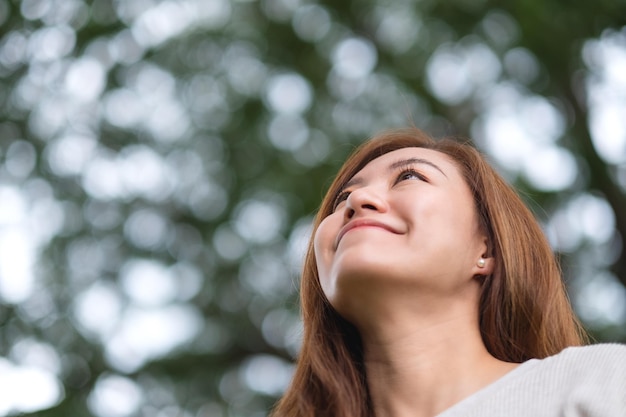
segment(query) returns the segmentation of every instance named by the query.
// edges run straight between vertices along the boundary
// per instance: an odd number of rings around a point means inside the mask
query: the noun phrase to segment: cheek
[[[333,219],[329,216],[321,222],[315,233],[313,243],[315,256],[320,282],[323,287],[328,280],[330,270],[334,251],[333,247],[335,234],[334,231]]]

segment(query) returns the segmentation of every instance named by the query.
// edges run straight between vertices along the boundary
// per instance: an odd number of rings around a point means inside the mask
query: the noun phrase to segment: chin
[[[324,290],[331,304],[340,315],[355,325],[354,318],[362,316],[363,310],[370,310],[375,300],[380,299],[381,291],[393,288],[392,278],[395,273],[390,269],[389,262],[377,262],[372,259],[355,262],[336,263],[325,286]]]
[[[364,253],[364,251],[350,251],[337,256],[331,270],[331,275],[334,279],[337,285],[358,285],[375,280],[386,279],[392,273],[394,263],[390,258],[389,254],[379,252],[369,253]]]

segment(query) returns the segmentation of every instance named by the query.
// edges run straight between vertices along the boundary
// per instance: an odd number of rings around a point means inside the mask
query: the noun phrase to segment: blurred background
[[[381,129],[416,125],[434,135],[470,137],[507,179],[516,185],[539,218],[561,262],[573,304],[597,341],[626,341],[626,3],[622,0],[567,2],[552,0],[388,0],[384,1],[246,0],[0,0],[0,415],[128,417],[214,417],[265,416],[290,379],[301,331],[297,300],[298,275],[313,213],[338,166],[353,147]]]

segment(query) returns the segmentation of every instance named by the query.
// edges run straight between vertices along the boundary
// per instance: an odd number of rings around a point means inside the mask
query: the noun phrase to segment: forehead
[[[355,176],[365,175],[369,172],[379,172],[387,170],[391,166],[398,162],[414,159],[426,161],[424,164],[427,168],[439,172],[436,168],[428,165],[429,162],[434,165],[442,171],[444,175],[449,178],[454,177],[458,177],[459,172],[455,163],[449,156],[441,152],[430,149],[415,147],[408,147],[392,151],[374,159],[358,172]]]

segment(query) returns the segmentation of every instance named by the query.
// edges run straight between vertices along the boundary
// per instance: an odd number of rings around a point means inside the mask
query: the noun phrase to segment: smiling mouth
[[[365,228],[378,228],[396,234],[401,234],[391,227],[383,223],[371,220],[365,219],[361,220],[355,220],[346,224],[340,231],[336,239],[335,248],[338,246],[342,238],[349,232],[356,229]]]

